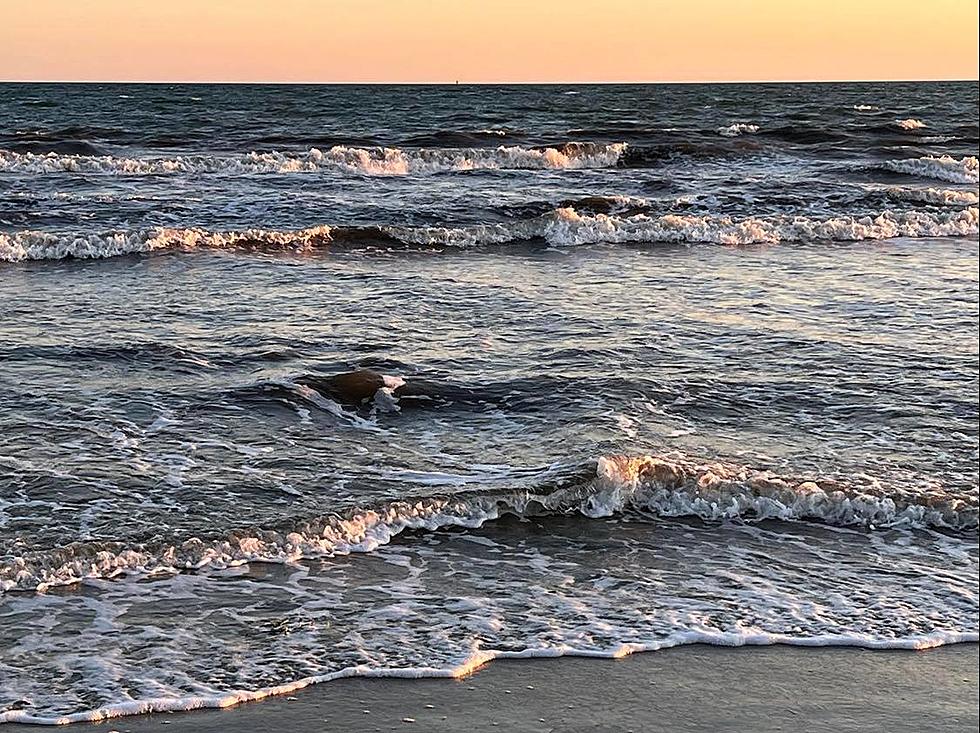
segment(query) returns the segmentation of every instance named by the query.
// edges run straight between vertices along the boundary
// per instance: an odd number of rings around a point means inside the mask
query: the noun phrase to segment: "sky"
[[[978,79],[978,0],[394,0],[0,0],[0,80],[335,82],[596,82],[944,79]]]

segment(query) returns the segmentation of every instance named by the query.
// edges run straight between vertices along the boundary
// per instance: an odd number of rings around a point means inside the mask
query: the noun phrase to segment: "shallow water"
[[[419,89],[0,85],[0,260],[0,435],[0,723],[222,704],[348,674],[448,674],[505,655],[616,654],[694,641],[915,647],[978,638],[978,484],[977,85],[581,87]],[[424,395],[388,387],[361,405],[329,390],[330,377],[354,368],[401,378]]]

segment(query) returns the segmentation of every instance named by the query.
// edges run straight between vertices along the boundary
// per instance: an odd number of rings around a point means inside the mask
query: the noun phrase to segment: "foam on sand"
[[[701,644],[730,647],[784,645],[809,647],[842,646],[872,649],[894,649],[923,650],[949,644],[976,642],[980,634],[969,632],[960,633],[938,632],[911,636],[901,639],[876,639],[860,634],[842,635],[826,635],[802,638],[788,635],[746,631],[742,633],[714,633],[699,631],[687,631],[647,643],[615,644],[600,650],[568,646],[527,648],[521,651],[507,651],[484,649],[474,650],[453,667],[428,667],[382,668],[359,665],[325,674],[308,676],[291,682],[252,690],[235,690],[223,694],[152,698],[123,702],[65,715],[43,716],[15,710],[0,713],[0,724],[11,723],[46,725],[63,725],[86,722],[98,722],[131,715],[182,712],[205,709],[222,709],[275,696],[289,695],[311,686],[346,678],[401,679],[444,678],[462,679],[496,660],[539,659],[574,657],[617,659],[637,653],[657,651],[684,645]]]

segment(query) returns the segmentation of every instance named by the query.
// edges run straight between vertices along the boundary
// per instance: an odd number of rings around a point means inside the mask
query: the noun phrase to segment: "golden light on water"
[[[479,651],[475,651],[466,660],[452,670],[452,677],[455,679],[462,679],[470,676],[491,661],[492,661],[495,655],[485,652]]]

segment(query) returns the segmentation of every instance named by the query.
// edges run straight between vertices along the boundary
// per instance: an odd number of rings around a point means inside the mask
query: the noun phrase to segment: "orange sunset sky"
[[[491,0],[0,0],[0,80],[35,80],[367,82],[523,82],[916,79],[976,79],[978,75],[978,2],[967,0]]]

